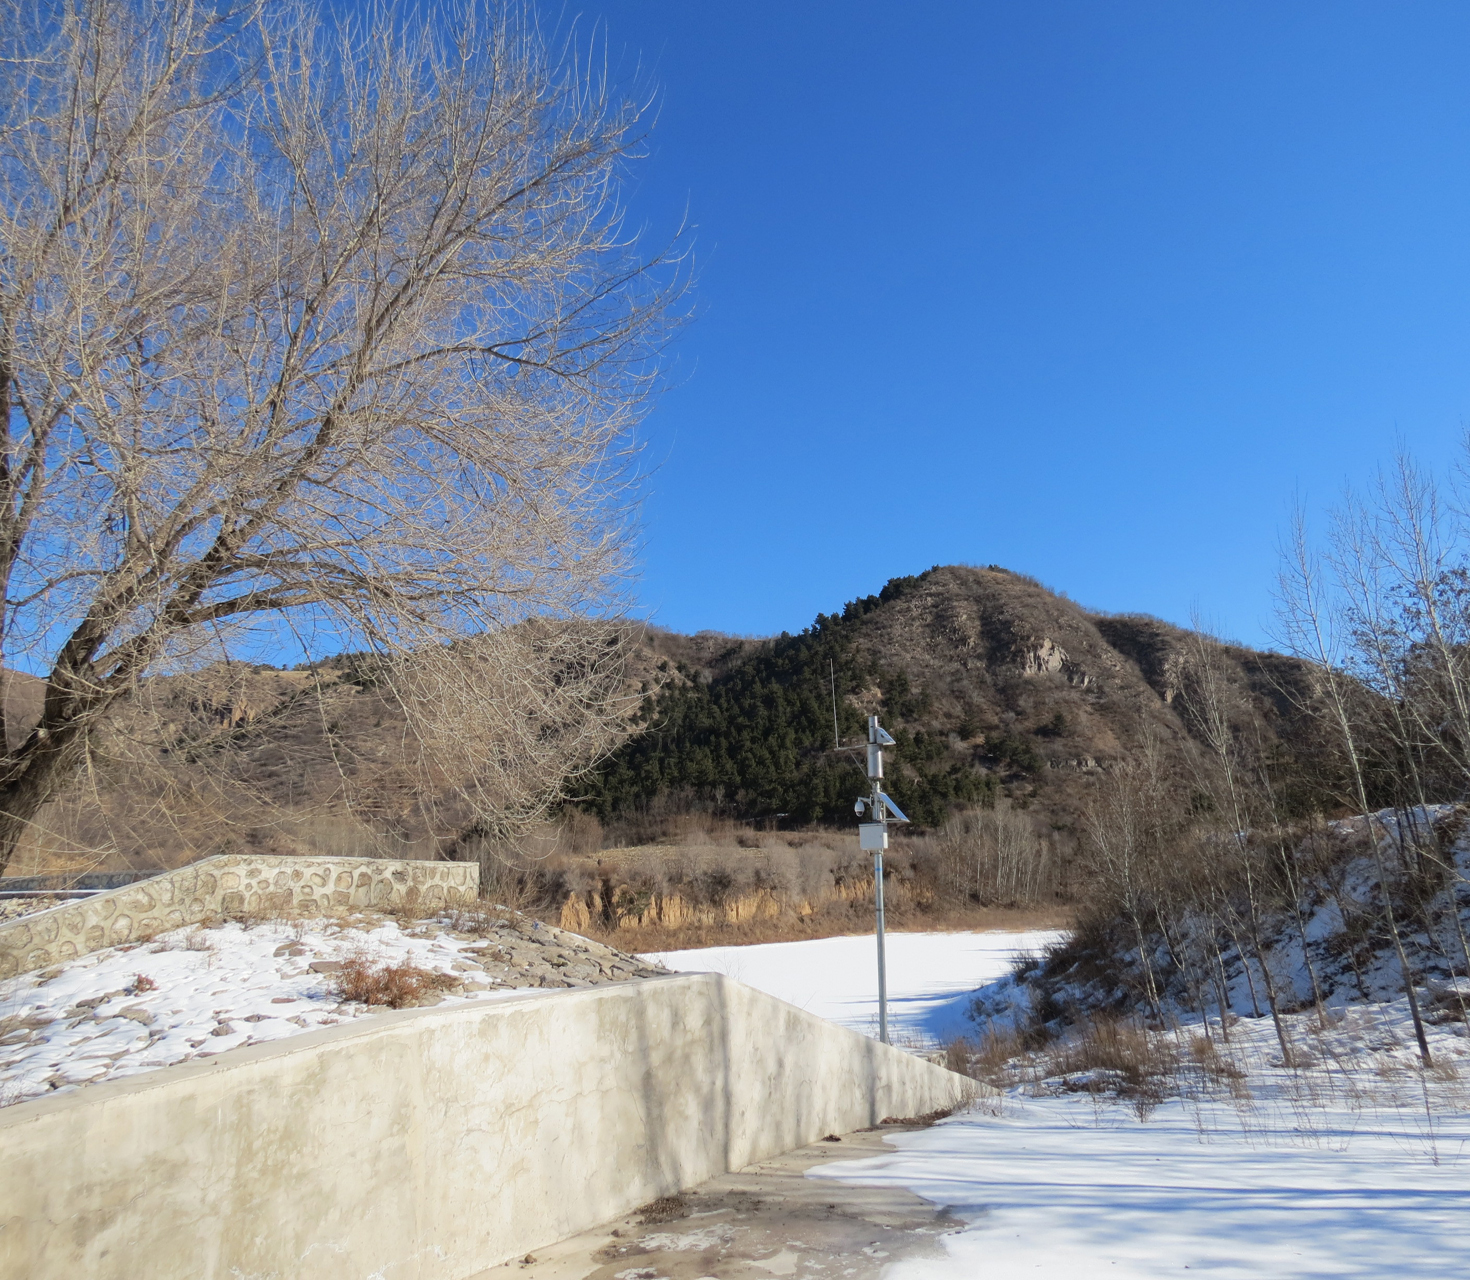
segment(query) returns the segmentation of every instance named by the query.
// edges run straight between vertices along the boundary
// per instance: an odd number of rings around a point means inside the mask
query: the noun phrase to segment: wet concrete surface
[[[891,1124],[816,1143],[714,1179],[519,1260],[478,1273],[472,1280],[769,1280],[787,1277],[867,1280],[900,1258],[943,1252],[940,1237],[963,1227],[942,1208],[904,1190],[863,1187],[804,1176],[813,1166],[874,1156],[889,1150],[883,1138],[918,1126]]]

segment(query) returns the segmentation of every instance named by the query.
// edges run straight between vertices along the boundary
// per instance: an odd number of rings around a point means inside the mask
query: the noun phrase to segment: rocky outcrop
[[[1065,649],[1049,638],[1027,642],[1021,649],[1017,665],[1022,676],[1029,677],[1052,674],[1060,675],[1070,684],[1085,688],[1092,684],[1092,678],[1080,664],[1071,660]]]
[[[803,922],[833,910],[870,912],[874,893],[873,879],[864,856],[818,870],[822,857],[815,858],[800,879],[805,886],[751,883],[751,877],[768,874],[771,850],[707,850],[695,866],[689,866],[687,850],[651,848],[603,851],[594,886],[567,893],[558,916],[561,928],[578,933],[596,932],[604,936],[625,931],[671,931],[730,927],[773,921]],[[907,856],[895,846],[884,883],[889,909],[897,912],[931,903],[932,891],[913,876]],[[708,859],[720,859],[724,870],[740,884],[711,895],[699,872]]]

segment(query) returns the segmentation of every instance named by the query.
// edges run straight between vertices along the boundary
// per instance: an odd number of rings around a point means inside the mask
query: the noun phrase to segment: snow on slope
[[[958,933],[887,933],[886,938],[890,1039],[927,1048],[975,1031],[966,1014],[975,989],[1005,976],[1019,959],[1036,955],[1063,935],[1055,931]],[[877,1035],[877,979],[875,939],[870,935],[744,946],[730,946],[658,953],[643,957],[677,972],[719,972],[826,1019],[870,1035]]]
[[[1394,1000],[1402,995],[1402,972],[1384,926],[1377,860],[1371,854],[1376,843],[1395,898],[1408,961],[1427,1003],[1461,1005],[1456,993],[1470,959],[1470,806],[1433,805],[1336,820],[1301,843],[1293,858],[1302,896],[1301,912],[1260,906],[1264,958],[1241,950],[1238,941],[1250,912],[1245,900],[1233,902],[1234,934],[1220,918],[1186,907],[1173,907],[1168,937],[1153,924],[1151,907],[1145,910],[1143,953],[1132,942],[1131,930],[1118,929],[1128,942],[1114,938],[1089,949],[1078,943],[1018,982],[1001,983],[985,992],[985,1016],[1000,1025],[1026,1024],[1037,1009],[1147,1013],[1146,992],[1155,985],[1168,1012],[1219,1008],[1215,972],[1224,972],[1224,1006],[1237,1014],[1259,1016],[1267,1006],[1264,960],[1283,1008],[1302,1008],[1320,995],[1327,1006]]]
[[[401,921],[366,912],[345,919],[313,918],[244,926],[239,923],[171,931],[148,943],[107,948],[46,971],[21,975],[0,984],[0,1106],[106,1079],[115,1079],[376,1013],[376,1008],[340,1000],[329,971],[347,958],[361,958],[373,967],[408,964],[443,974],[455,984],[440,998],[450,1002],[493,999],[530,987],[585,986],[647,974],[650,969],[612,949],[510,913]]]

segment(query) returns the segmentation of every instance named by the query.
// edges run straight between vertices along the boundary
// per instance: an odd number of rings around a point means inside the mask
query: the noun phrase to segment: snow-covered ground
[[[332,973],[347,959],[360,959],[373,969],[406,964],[441,974],[454,984],[438,998],[453,1002],[501,998],[523,988],[583,986],[630,977],[649,971],[619,952],[509,913],[466,920],[433,918],[408,922],[366,913],[353,917],[182,928],[145,943],[104,949],[55,968],[0,982],[0,1106],[105,1079],[114,1079],[373,1014],[377,1008],[341,1000]]]
[[[1441,1163],[1431,1163],[1422,1115],[1366,1116],[1337,1108],[1323,1112],[1313,1130],[1303,1130],[1290,1112],[1244,1134],[1225,1104],[1206,1105],[1202,1134],[1193,1106],[1166,1102],[1143,1124],[1125,1109],[1074,1097],[1007,1101],[1000,1116],[969,1112],[926,1130],[895,1136],[893,1155],[818,1168],[813,1174],[867,1185],[901,1186],[951,1209],[967,1228],[944,1238],[944,1257],[899,1263],[886,1280],[981,1280],[985,1277],[1036,1277],[1040,1280],[1139,1280],[1200,1274],[1231,1280],[1276,1280],[1283,1277],[1444,1278],[1466,1276],[1465,1223],[1470,1207],[1470,1162],[1462,1153],[1470,1132],[1465,1116],[1435,1118]]]
[[[974,1025],[965,1015],[976,989],[1006,975],[1018,958],[1037,954],[1061,935],[1052,931],[886,934],[890,1037],[893,1041],[932,1047],[961,1034],[974,1034]],[[827,1019],[874,1036],[878,1021],[876,950],[872,935],[746,946],[731,946],[659,953],[643,957],[677,972],[719,972]]]
[[[986,1277],[1149,1280],[1191,1272],[1238,1280],[1248,1277],[1457,1277],[1467,1274],[1463,1225],[1470,1210],[1470,1042],[1452,1020],[1430,1027],[1436,1069],[1419,1070],[1406,1008],[1402,1000],[1336,1006],[1326,1029],[1307,1011],[1285,1020],[1303,1070],[1283,1067],[1270,1018],[1238,1020],[1225,1043],[1212,1020],[1212,1052],[1196,1018],[1168,1038],[1183,1066],[1157,1106],[1111,1096],[1105,1071],[1062,1071],[1056,1058],[1014,1069],[1002,1098],[925,1130],[894,1136],[891,1154],[827,1164],[812,1175],[909,1189],[949,1208],[965,1229],[943,1238],[944,1256],[896,1263],[886,1280],[982,1280]],[[607,980],[630,963],[604,948],[523,922],[476,936],[439,921],[364,920],[188,929],[144,944],[104,951],[0,986],[0,1103],[302,1032],[369,1011],[338,1000],[330,974],[312,970],[360,954],[377,963],[407,961],[466,980],[452,1000],[497,998],[515,983]],[[975,1028],[963,1018],[975,987],[994,986],[1016,956],[1036,951],[1054,936],[1044,933],[898,934],[888,937],[894,1038],[917,1048]],[[862,937],[672,953],[656,958],[681,971],[716,970],[865,1033],[874,1030],[876,991],[872,938]]]
[[[944,1238],[944,1256],[897,1263],[886,1280],[982,1280],[986,1277],[1149,1280],[1191,1272],[1236,1280],[1283,1277],[1458,1277],[1467,1274],[1463,1226],[1470,1207],[1470,1045],[1454,1022],[1430,1028],[1436,1070],[1421,1072],[1404,1001],[1337,1006],[1324,1030],[1311,1012],[1288,1017],[1287,1030],[1305,1069],[1284,1068],[1270,1018],[1241,1018],[1225,1043],[1212,1021],[1213,1054],[1197,1019],[1169,1038],[1183,1065],[1170,1098],[1145,1106],[1086,1089],[1107,1083],[1095,1071],[1049,1076],[1045,1058],[1029,1074],[1020,1069],[999,1101],[890,1140],[896,1150],[880,1158],[829,1164],[811,1174],[866,1185],[899,1186],[949,1207],[965,1229]],[[671,968],[713,968],[866,1032],[872,1023],[872,940],[848,938],[665,955]],[[898,935],[894,990],[912,1039],[937,1038],[962,1026],[963,988],[995,980],[1008,952],[1030,951],[1045,940],[1041,935]]]

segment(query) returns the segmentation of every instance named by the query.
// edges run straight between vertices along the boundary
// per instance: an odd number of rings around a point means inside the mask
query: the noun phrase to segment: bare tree
[[[407,754],[423,804],[442,811],[428,816],[431,829],[455,832],[459,843],[484,860],[546,816],[567,781],[585,773],[626,733],[628,720],[642,701],[641,689],[626,685],[624,661],[630,639],[627,632],[535,617],[495,635],[459,642],[460,654],[444,647],[411,657],[403,677],[389,682],[403,701],[405,725],[413,747]]]
[[[445,665],[474,651],[448,642],[513,626],[530,616],[605,611],[629,562],[632,430],[656,381],[659,347],[683,278],[666,257],[641,257],[619,220],[618,175],[638,146],[643,111],[568,54],[553,54],[524,14],[463,4],[430,17],[321,24],[309,6],[179,0],[0,0],[0,548],[0,665],[45,679],[44,706],[34,726],[1,729],[0,868],[31,820],[83,766],[97,728],[149,673],[211,659],[258,640],[281,618],[328,643],[436,656],[417,681],[432,683],[440,721],[454,705],[484,710],[483,680],[445,678]]]
[[[1357,673],[1365,685],[1381,694],[1380,737],[1386,745],[1397,821],[1388,834],[1397,848],[1400,868],[1423,889],[1425,880],[1439,880],[1444,886],[1460,954],[1449,962],[1470,967],[1470,950],[1459,908],[1458,886],[1465,878],[1428,817],[1430,801],[1464,797],[1470,781],[1470,538],[1462,494],[1447,502],[1442,486],[1403,455],[1377,480],[1370,504],[1351,503],[1340,513],[1334,531],[1332,560],[1346,589],[1346,611]],[[1421,903],[1427,935],[1435,940],[1437,933],[1427,899]]]
[[[1430,1067],[1432,1060],[1383,849],[1387,836],[1375,819],[1369,784],[1369,768],[1361,703],[1365,686],[1351,675],[1349,666],[1356,655],[1360,670],[1373,665],[1374,628],[1364,633],[1362,619],[1378,615],[1382,598],[1377,563],[1353,531],[1356,523],[1351,518],[1339,524],[1332,563],[1335,584],[1309,545],[1303,520],[1298,513],[1280,584],[1280,612],[1285,638],[1292,651],[1318,664],[1321,699],[1348,767],[1349,794],[1344,798],[1364,816],[1368,846],[1375,865],[1383,914],[1397,960],[1422,1062]]]
[[[991,808],[958,813],[947,819],[939,834],[940,863],[950,892],[960,901],[970,898],[977,902],[1012,905],[1037,902],[1057,892],[1056,864],[1050,841],[1039,835],[1032,819],[1002,802]]]
[[[1156,968],[1155,926],[1162,917],[1160,898],[1170,875],[1166,868],[1186,828],[1157,739],[1147,733],[1136,755],[1111,769],[1090,797],[1082,816],[1082,846],[1092,875],[1095,900],[1092,907],[1101,917],[1119,920],[1138,956],[1150,1011],[1156,1016],[1161,1015],[1163,990]]]
[[[1281,1019],[1277,982],[1262,929],[1271,869],[1282,873],[1295,890],[1290,850],[1269,801],[1269,780],[1251,741],[1240,732],[1240,724],[1258,723],[1246,707],[1238,706],[1224,675],[1221,646],[1206,635],[1197,616],[1190,637],[1186,664],[1188,695],[1180,701],[1181,713],[1187,716],[1205,752],[1194,757],[1196,786],[1211,799],[1214,816],[1224,824],[1216,833],[1222,849],[1231,850],[1234,877],[1244,892],[1244,928],[1261,977],[1284,1063],[1293,1065],[1294,1055]],[[1307,941],[1305,920],[1295,903],[1303,960],[1311,980],[1321,1018],[1321,1002]],[[1257,842],[1263,838],[1276,850],[1276,868],[1261,867]],[[1247,953],[1241,953],[1242,964],[1249,975]],[[1285,895],[1295,901],[1294,891]]]

